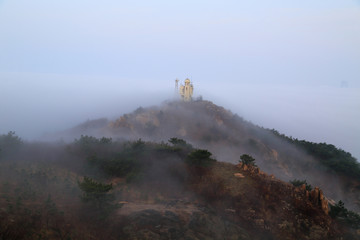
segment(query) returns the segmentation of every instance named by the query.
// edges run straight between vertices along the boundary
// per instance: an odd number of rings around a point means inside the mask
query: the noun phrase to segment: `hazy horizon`
[[[360,160],[360,126],[357,122],[360,116],[360,1],[351,0],[291,1],[279,0],[270,2],[263,0],[248,2],[228,1],[186,1],[178,2],[156,1],[107,1],[103,3],[80,0],[72,3],[37,0],[29,2],[22,0],[18,1],[0,0],[0,134],[13,131],[25,139],[35,139],[47,132],[57,131],[69,128],[87,120],[105,117],[112,119],[142,106],[156,105],[172,97],[175,77],[183,80],[188,76],[195,84],[195,97],[200,95],[258,125],[275,129],[287,135],[311,141],[331,143],[353,154],[356,158]]]

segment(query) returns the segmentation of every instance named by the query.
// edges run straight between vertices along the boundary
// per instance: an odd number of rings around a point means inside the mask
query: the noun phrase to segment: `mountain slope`
[[[227,110],[208,101],[195,101],[193,102],[168,102],[159,107],[139,108],[133,112],[122,116],[114,121],[96,121],[96,127],[90,127],[94,123],[88,122],[76,128],[76,132],[72,130],[68,131],[74,138],[82,134],[135,140],[140,138],[159,142],[174,137],[182,138],[196,147],[209,149],[219,161],[236,163],[240,155],[246,153],[252,155],[256,160],[258,166],[267,173],[272,174],[285,181],[296,179],[305,180],[312,185],[320,187],[328,197],[336,201],[343,200],[349,208],[360,211],[360,179],[346,172],[356,167],[360,169],[355,159],[350,156],[352,165],[346,166],[347,160],[340,157],[335,160],[339,167],[345,166],[344,171],[339,171],[330,164],[326,165],[326,162],[312,151],[308,151],[294,141],[274,131],[267,130],[248,122]]]
[[[304,186],[296,187],[263,172],[257,167],[246,164],[234,164],[215,161],[207,150],[194,148],[181,139],[170,139],[171,144],[139,141],[130,142],[116,141],[106,138],[99,139],[84,136],[70,144],[23,143],[0,158],[0,238],[5,239],[180,239],[259,239],[340,239],[347,234],[351,240],[359,237],[355,230],[360,227],[358,222],[354,229],[328,215],[327,201],[319,188],[308,192]]]
[[[0,136],[0,239],[7,239],[155,239],[303,239],[360,239],[360,215],[346,209],[342,202],[329,205],[328,194],[317,187],[313,188],[297,180],[291,184],[278,179],[255,165],[269,166],[285,179],[290,174],[306,171],[302,169],[293,172],[289,164],[296,164],[300,168],[307,164],[295,162],[297,155],[291,159],[293,150],[307,156],[291,142],[269,131],[255,126],[211,103],[202,101],[190,103],[170,103],[158,108],[139,109],[115,122],[103,120],[76,127],[77,135],[86,132],[112,136],[120,140],[103,137],[82,136],[70,143],[34,143],[24,142],[12,133]],[[219,161],[203,146],[207,146],[224,154],[223,148],[232,151],[238,149],[256,156],[255,163],[250,155],[242,155],[240,164],[237,156],[231,161],[237,164]],[[315,169],[320,178],[333,174],[324,168]],[[145,138],[157,140],[145,142],[141,140],[129,141],[120,138],[138,138],[141,134]],[[312,156],[305,162],[319,166],[323,163]],[[179,136],[169,139],[168,143],[158,141],[168,134]],[[183,140],[180,137],[192,139],[196,147]],[[345,181],[351,179],[356,182],[356,178],[343,176]],[[229,152],[225,157],[238,154]]]

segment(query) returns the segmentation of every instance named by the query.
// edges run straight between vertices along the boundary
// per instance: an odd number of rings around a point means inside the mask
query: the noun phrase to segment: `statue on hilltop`
[[[176,95],[179,94],[182,100],[188,102],[192,100],[193,91],[194,87],[189,78],[186,78],[184,82],[184,85],[180,84],[180,89],[178,88],[178,84],[179,80],[177,78],[175,81],[175,91]]]

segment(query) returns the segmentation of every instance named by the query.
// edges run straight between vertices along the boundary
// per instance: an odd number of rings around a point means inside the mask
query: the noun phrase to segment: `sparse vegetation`
[[[233,164],[217,162],[212,156],[211,152],[205,149],[195,149],[183,139],[171,138],[168,143],[146,142],[140,139],[136,141],[114,141],[109,138],[97,138],[89,136],[82,136],[71,144],[49,148],[48,153],[44,154],[47,145],[33,145],[24,143],[28,152],[16,158],[7,156],[0,163],[0,215],[0,239],[81,239],[142,239],[152,234],[161,240],[164,233],[169,234],[162,238],[198,238],[207,237],[218,238],[230,232],[234,238],[242,234],[242,239],[262,239],[269,234],[278,239],[285,236],[289,239],[295,235],[292,231],[307,237],[313,232],[310,227],[303,234],[297,226],[317,226],[316,232],[326,235],[331,227],[328,215],[322,214],[317,205],[310,202],[297,192],[289,192],[288,185],[256,172],[243,173],[243,177],[238,178],[240,169]],[[333,218],[351,228],[358,228],[358,215],[339,206],[331,211]],[[287,207],[287,215],[280,222],[271,218],[275,212],[283,211],[283,206]],[[255,158],[245,153],[240,159],[244,164],[255,166]],[[126,215],[118,215],[125,207],[117,211],[122,204],[129,204]],[[289,231],[281,227],[285,221],[293,229]],[[145,206],[146,210],[138,210],[130,205]],[[306,181],[294,180],[295,185],[306,184]],[[270,233],[264,228],[265,223],[274,231]],[[320,228],[317,221],[324,222],[326,226]],[[155,204],[154,210],[147,207]],[[312,217],[316,212],[316,221]],[[295,213],[297,218],[293,220]]]

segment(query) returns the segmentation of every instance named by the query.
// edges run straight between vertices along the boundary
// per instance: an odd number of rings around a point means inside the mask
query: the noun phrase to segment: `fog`
[[[219,95],[213,96],[214,101],[257,125],[267,128],[273,128],[289,136],[300,139],[316,142],[325,142],[332,144],[349,152],[358,159],[360,159],[359,143],[360,141],[360,126],[357,119],[360,117],[360,88],[345,88],[326,86],[301,86],[271,85],[234,85],[232,89],[238,89],[238,93],[224,87],[216,89],[209,88],[208,92],[213,91]]]
[[[254,123],[267,128],[274,128],[287,135],[312,141],[331,143],[351,153],[360,160],[360,126],[356,122],[360,115],[360,45],[360,1],[347,0],[343,1],[271,1],[260,0],[249,3],[227,0],[220,3],[215,1],[184,1],[177,3],[158,1],[147,2],[109,1],[102,3],[95,1],[79,1],[72,3],[42,1],[4,1],[0,2],[0,133],[14,131],[24,139],[36,139],[47,133],[69,128],[86,120],[105,117],[113,119],[140,106],[152,106],[172,98],[175,78],[183,80],[188,76],[194,83],[196,96],[200,95],[228,109]]]
[[[153,90],[146,83],[141,86],[137,86],[137,82],[129,80],[89,76],[66,76],[22,74],[9,74],[2,77],[1,86],[1,99],[0,108],[2,109],[1,126],[1,132],[5,132],[11,130],[15,131],[21,136],[28,139],[38,138],[45,133],[57,131],[72,127],[87,120],[106,117],[109,118],[114,118],[131,111],[140,106],[148,106],[160,103],[173,94],[172,87],[168,94]]]
[[[2,78],[1,85],[0,107],[1,111],[0,126],[0,133],[14,131],[24,139],[39,139],[42,135],[70,128],[85,121],[105,117],[112,120],[126,113],[131,112],[140,106],[144,107],[161,104],[165,100],[172,99],[174,92],[174,83],[172,79],[159,80],[160,83],[143,80],[141,85],[137,85],[137,81],[127,81],[123,79],[100,77],[66,76],[18,74],[9,74]],[[255,85],[236,83],[229,85],[208,84],[204,81],[196,81],[195,86],[195,97],[200,95],[260,126],[267,128],[273,128],[289,136],[316,142],[325,142],[333,144],[353,154],[359,160],[360,154],[358,147],[360,140],[360,127],[358,123],[360,116],[360,88],[345,88],[326,86],[307,87],[301,86],[271,85]],[[61,81],[64,77],[68,81]]]
[[[49,239],[142,239],[149,237],[156,239],[195,239],[212,238],[247,239],[340,238],[345,235],[354,240],[359,234],[359,214],[346,210],[339,200],[343,201],[348,209],[359,212],[359,166],[354,158],[330,145],[295,142],[294,138],[333,144],[360,159],[360,2],[356,0],[312,0],[198,1],[151,1],[79,0],[75,1],[17,0],[0,0],[0,239],[30,239],[42,237]],[[175,102],[175,78],[182,82],[189,77],[194,87],[194,102]],[[290,180],[302,180],[316,188],[308,191]],[[277,132],[294,137],[287,138]]]

